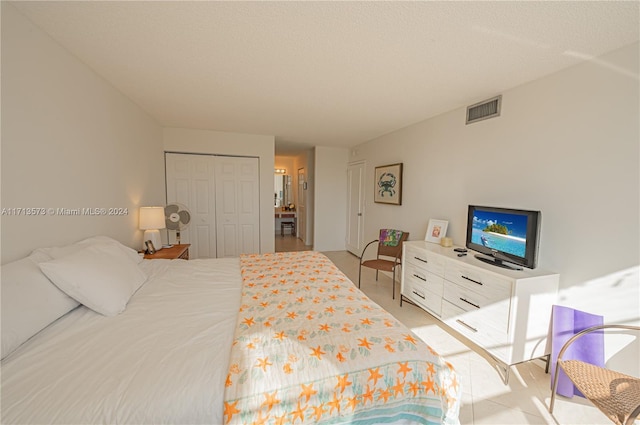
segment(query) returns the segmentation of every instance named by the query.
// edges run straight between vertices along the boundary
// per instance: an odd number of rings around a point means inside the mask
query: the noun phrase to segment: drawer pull
[[[456,322],[466,327],[472,331],[475,332],[477,332],[477,329],[467,324],[463,321],[459,319],[456,319]]]
[[[483,285],[483,283],[470,278],[466,276],[463,275],[461,276],[462,278],[477,284],[479,285]]]
[[[419,257],[414,256],[414,260],[415,259],[422,262],[427,263],[428,263],[428,261]]]
[[[413,276],[421,280],[426,282],[427,281],[426,278],[420,276],[416,274],[413,274]]]
[[[479,309],[480,307],[480,306],[469,301],[461,297],[459,299],[462,301],[467,303]]]
[[[414,292],[412,293],[419,297],[423,299],[426,299],[426,297],[420,294],[415,291],[411,291]]]

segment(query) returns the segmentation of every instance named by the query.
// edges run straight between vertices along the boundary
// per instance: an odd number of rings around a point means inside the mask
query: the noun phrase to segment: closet
[[[190,243],[190,258],[211,258],[236,257],[244,253],[260,253],[259,208],[259,158],[194,154],[172,153],[166,152],[165,159],[167,204],[176,203],[184,205],[192,216],[188,226],[180,232],[181,243]],[[169,243],[175,243],[177,232],[168,230]]]

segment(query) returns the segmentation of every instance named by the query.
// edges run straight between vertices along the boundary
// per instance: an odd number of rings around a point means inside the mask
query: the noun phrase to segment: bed
[[[284,253],[242,256],[234,259],[180,260],[141,260],[133,251],[108,238],[97,237],[62,248],[35,251],[30,257],[2,266],[2,423],[128,424],[315,423],[458,423],[461,388],[453,367],[353,285],[326,256],[316,252]],[[103,289],[117,280],[122,284],[117,291]]]

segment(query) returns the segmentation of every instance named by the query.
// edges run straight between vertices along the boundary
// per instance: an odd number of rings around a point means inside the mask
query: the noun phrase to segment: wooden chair
[[[558,354],[549,409],[552,414],[558,385],[559,370],[562,369],[575,386],[585,397],[605,414],[613,423],[621,425],[631,425],[640,413],[640,379],[584,362],[576,360],[562,360],[563,356],[568,347],[579,338],[589,333],[611,328],[640,331],[640,327],[627,325],[601,325],[588,328],[576,334],[565,343]]]
[[[376,270],[376,282],[378,279],[378,274],[380,270],[393,273],[393,292],[392,296],[395,300],[395,275],[396,267],[401,265],[402,247],[402,243],[408,239],[410,233],[391,229],[381,229],[379,239],[371,241],[365,247],[360,258],[358,288],[360,287],[362,267],[368,267]],[[377,242],[377,254],[375,259],[362,261],[368,247]],[[401,235],[398,239],[396,245],[385,240],[385,236],[390,232],[401,232]]]

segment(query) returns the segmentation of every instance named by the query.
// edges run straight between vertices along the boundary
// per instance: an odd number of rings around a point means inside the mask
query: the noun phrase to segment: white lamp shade
[[[153,230],[164,229],[166,226],[165,222],[164,209],[163,207],[141,207],[139,211],[139,228],[142,230]]]

